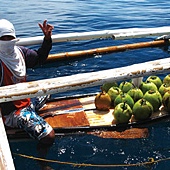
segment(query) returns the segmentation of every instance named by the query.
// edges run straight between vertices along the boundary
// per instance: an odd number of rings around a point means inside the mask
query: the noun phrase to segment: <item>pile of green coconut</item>
[[[159,111],[160,107],[164,106],[162,107],[166,110],[164,111],[170,112],[170,74],[168,74],[162,79],[158,76],[154,75],[147,77],[144,82],[144,80],[143,79],[138,87],[134,85],[132,80],[128,81],[124,81],[119,83],[115,82],[110,82],[104,83],[101,87],[101,92],[96,95],[95,100],[95,105],[97,110],[104,111],[108,111],[112,108],[114,108],[113,114],[115,122],[118,123],[128,123],[131,118],[135,119],[135,121],[139,121],[144,120],[150,118],[151,115],[158,111]]]

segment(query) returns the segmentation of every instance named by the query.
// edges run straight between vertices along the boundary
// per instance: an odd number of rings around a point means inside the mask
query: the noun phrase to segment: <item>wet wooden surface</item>
[[[48,105],[47,105],[41,109],[40,114],[42,116],[47,113],[49,114],[49,117],[45,118],[45,119],[53,128],[62,127],[68,127],[85,126],[89,126],[89,123],[87,119],[84,111],[76,111],[76,113],[69,113],[69,109],[70,110],[76,109],[79,110],[79,108],[83,108],[82,105],[78,99],[68,99],[70,100],[65,100],[53,102],[49,102]],[[60,113],[61,110],[61,112],[64,110],[68,110],[68,114],[66,113],[59,115],[54,116],[50,116],[51,114]]]
[[[167,114],[161,106],[160,110],[152,115],[150,120],[144,125],[140,123],[136,126],[134,126],[136,120],[132,118],[129,123],[133,123],[133,129],[131,124],[125,124],[124,128],[115,122],[113,114],[113,108],[108,111],[100,111],[96,110],[94,102],[95,95],[92,96],[80,97],[76,98],[72,98],[59,100],[60,99],[50,101],[41,109],[39,114],[54,128],[57,134],[61,133],[64,134],[73,134],[79,132],[83,132],[105,138],[120,138],[127,139],[140,138],[144,138],[148,137],[149,133],[147,128],[149,124],[153,123],[152,118],[153,120],[154,116],[159,123],[160,118],[165,115],[164,119],[170,118],[170,116],[166,117]],[[14,135],[22,136],[23,132],[19,130],[14,129],[7,132],[12,136],[16,136]]]
[[[111,126],[114,121],[113,110],[114,109],[110,109],[110,111],[98,111],[96,110],[94,102],[95,96],[91,96],[87,97],[75,99],[72,99],[60,101],[50,102],[41,110],[40,115],[46,114],[48,111],[48,114],[59,113],[65,110],[79,109],[80,108],[84,109],[84,111],[82,111],[74,113],[66,113],[61,115],[51,116],[50,116],[45,119],[51,126],[55,128],[76,127],[99,127],[104,126],[106,125]],[[144,138],[148,137],[149,133],[147,128],[132,128],[130,129],[125,129],[118,131],[107,131],[103,130],[88,132],[88,134],[94,135],[99,137],[108,138],[116,138],[129,139],[140,138]]]
[[[149,132],[148,128],[130,128],[132,129],[128,129],[120,131],[105,131],[89,132],[88,134],[94,135],[99,137],[106,138],[111,138],[126,139],[132,139],[143,138],[147,138],[149,136]]]

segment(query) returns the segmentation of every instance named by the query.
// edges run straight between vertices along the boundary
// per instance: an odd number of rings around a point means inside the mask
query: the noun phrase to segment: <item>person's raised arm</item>
[[[39,47],[38,53],[39,59],[39,64],[43,64],[46,60],[50,51],[52,47],[52,41],[51,37],[52,35],[52,31],[54,28],[53,26],[47,23],[47,20],[44,20],[43,24],[39,23],[39,27],[40,27],[44,35],[44,40],[42,45],[40,49]]]
[[[38,24],[42,31],[44,35],[44,39],[42,44],[40,48],[37,50],[32,50],[25,47],[20,47],[22,50],[25,56],[25,59],[27,68],[31,68],[37,65],[42,65],[46,60],[52,47],[52,41],[51,37],[52,35],[52,31],[54,28],[53,26],[47,23],[47,20],[43,20],[45,21],[41,24],[42,23],[38,23]]]

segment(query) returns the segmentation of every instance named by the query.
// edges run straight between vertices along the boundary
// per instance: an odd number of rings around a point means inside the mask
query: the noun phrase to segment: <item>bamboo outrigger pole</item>
[[[142,42],[138,43],[128,44],[116,46],[112,46],[99,48],[87,50],[77,51],[67,52],[55,54],[50,54],[48,57],[47,62],[52,62],[56,60],[70,59],[80,57],[89,57],[96,54],[103,54],[117,52],[123,52],[127,50],[139,49],[140,48],[158,47],[168,46],[170,43],[170,41],[168,40],[158,40],[156,41]]]

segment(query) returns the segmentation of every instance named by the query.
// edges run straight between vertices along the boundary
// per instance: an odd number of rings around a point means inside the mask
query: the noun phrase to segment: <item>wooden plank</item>
[[[110,109],[109,111],[100,111],[96,110],[94,102],[95,96],[91,96],[87,98],[81,98],[79,99],[82,104],[82,105],[85,110],[86,116],[89,122],[90,126],[99,126],[108,125],[112,125],[112,122],[114,118],[112,114],[112,113],[114,109]]]
[[[0,134],[0,169],[3,170],[15,170],[15,169],[11,153],[8,141],[6,134],[5,128],[3,122],[1,112],[0,113],[0,131],[1,129]]]
[[[170,71],[170,58],[167,58],[163,59],[157,60],[136,64],[129,66],[112,69],[102,71],[86,73],[78,74],[74,75],[55,78],[41,80],[24,83],[20,83],[18,84],[0,87],[0,102],[4,102],[22,99],[29,97],[31,98],[36,96],[40,96],[44,95],[57,93],[61,92],[65,92],[70,90],[74,90],[101,85],[106,82],[113,81],[119,81],[131,79],[137,77],[141,77],[150,75],[154,75],[162,73],[166,73]]]
[[[158,36],[170,34],[170,27],[166,26],[165,27],[147,28],[129,28],[125,29],[109,30],[98,31],[84,32],[68,33],[52,35],[52,37],[53,43],[58,42],[79,41],[83,40],[102,39],[106,39],[110,38],[118,40],[132,38],[138,38],[150,36]],[[44,36],[35,36],[37,37],[24,38],[20,38],[18,42],[17,41],[17,45],[25,45],[23,46],[30,45],[41,44],[43,40]]]
[[[67,115],[66,113],[64,114],[55,116],[51,116],[53,115],[57,112],[59,113],[65,110],[66,111],[70,110],[68,109],[73,109],[82,108],[82,105],[79,100],[75,99],[70,99],[68,100],[64,100],[52,102],[50,102],[40,110],[39,114],[43,117],[44,115],[44,113],[46,113],[46,117],[45,119],[53,128],[66,127],[72,127],[85,126],[89,126],[89,123],[85,115],[84,111],[80,111],[75,113],[74,112],[69,114],[69,111]]]
[[[76,102],[75,101],[75,99],[66,100],[66,99],[61,102],[53,100],[53,105],[57,105],[57,107],[62,108],[63,106],[67,107],[63,109],[70,109],[70,110],[75,108],[75,104],[72,104],[77,102],[76,108],[80,108],[81,107],[81,105],[84,110],[83,112],[80,112],[80,117],[77,117],[77,113],[75,114],[64,114],[63,116],[59,115],[50,119],[46,119],[49,123],[50,125],[50,121],[55,124],[52,124],[51,125],[56,128],[61,128],[61,133],[62,131],[62,127],[65,132],[65,133],[70,132],[71,132],[71,129],[77,128],[77,132],[83,132],[83,128],[86,132],[87,129],[87,134],[95,135],[104,138],[110,138],[129,139],[140,138],[144,138],[148,137],[149,133],[148,129],[146,128],[132,128],[128,129],[125,127],[116,128],[116,130],[105,130],[108,129],[104,127],[110,127],[115,123],[113,114],[112,114],[114,109],[110,109],[110,111],[100,111],[96,110],[94,102],[95,96],[95,95],[91,96],[90,96],[79,98],[78,97],[79,103],[76,98]],[[62,123],[55,122],[52,119],[55,119]],[[47,109],[43,108],[42,111],[47,111]],[[86,126],[88,128],[85,130]],[[94,131],[95,127],[97,129]],[[103,127],[103,130],[100,128]],[[47,105],[49,105],[48,102]]]

